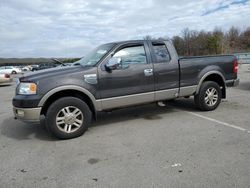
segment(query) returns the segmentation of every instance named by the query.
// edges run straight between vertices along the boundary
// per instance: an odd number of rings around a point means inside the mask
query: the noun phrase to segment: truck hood
[[[64,75],[66,76],[77,73],[82,71],[86,71],[92,68],[90,67],[83,67],[79,65],[79,66],[60,67],[46,69],[44,70],[40,70],[36,72],[28,73],[23,75],[23,77],[19,78],[20,82],[29,82],[31,81],[36,82],[43,79],[48,79],[54,77],[59,77]]]

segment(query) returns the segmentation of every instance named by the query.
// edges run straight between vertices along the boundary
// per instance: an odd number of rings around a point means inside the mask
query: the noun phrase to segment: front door
[[[112,56],[105,61],[99,66],[98,73],[99,77],[98,80],[102,103],[102,109],[108,109],[121,107],[128,106],[134,104],[138,104],[147,102],[154,101],[154,81],[153,68],[150,56],[147,55],[146,51],[148,52],[148,47],[146,43],[142,42],[143,43],[130,43],[118,47],[113,51]],[[119,64],[111,70],[107,70],[107,66],[105,69],[105,65],[112,61],[116,61],[119,60]]]

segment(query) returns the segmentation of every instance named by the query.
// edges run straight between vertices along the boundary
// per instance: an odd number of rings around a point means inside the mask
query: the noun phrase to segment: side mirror
[[[119,68],[120,66],[121,68],[121,58],[113,57],[105,64],[105,67],[108,72],[109,71],[115,70]]]

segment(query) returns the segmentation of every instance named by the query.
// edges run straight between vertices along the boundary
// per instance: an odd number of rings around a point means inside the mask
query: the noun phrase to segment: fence
[[[237,58],[239,62],[239,63],[244,64],[250,64],[250,53],[238,53],[234,54]]]

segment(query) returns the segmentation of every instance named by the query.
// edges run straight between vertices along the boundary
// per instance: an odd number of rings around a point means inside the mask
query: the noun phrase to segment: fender
[[[225,87],[225,78],[222,73],[216,70],[212,70],[214,71],[210,71],[206,73],[202,76],[196,89],[195,95],[196,93],[197,95],[203,82],[209,75],[216,74],[220,76],[223,80],[224,86],[222,87]]]
[[[46,102],[49,97],[58,92],[65,90],[75,90],[79,91],[88,96],[91,100],[94,106],[94,107],[97,111],[101,109],[102,108],[101,105],[101,101],[97,101],[92,93],[91,93],[86,89],[82,87],[75,85],[66,85],[64,86],[60,86],[53,89],[48,92],[43,96],[38,105],[39,107],[43,106],[45,102]]]

